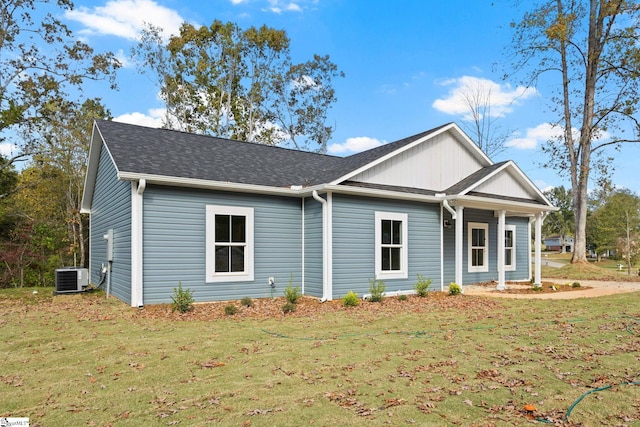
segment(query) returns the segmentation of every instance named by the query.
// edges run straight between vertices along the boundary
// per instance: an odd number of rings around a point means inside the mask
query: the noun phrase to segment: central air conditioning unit
[[[88,269],[82,268],[66,267],[68,268],[56,269],[55,280],[56,293],[73,293],[82,292],[89,283],[89,278]]]

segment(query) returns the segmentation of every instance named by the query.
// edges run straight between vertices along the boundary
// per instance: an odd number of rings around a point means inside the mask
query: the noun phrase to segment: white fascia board
[[[321,193],[325,191],[330,191],[334,193],[345,194],[392,199],[410,201],[417,201],[439,203],[441,202],[443,198],[434,196],[416,194],[396,191],[384,190],[359,187],[354,187],[346,185],[335,185],[329,184],[316,187],[315,190]]]
[[[450,129],[453,124],[451,124],[430,134],[418,139],[415,141],[378,159],[344,175],[329,183],[329,185],[335,185],[347,180],[366,170],[384,162],[393,157],[420,144],[429,139]]]
[[[556,211],[560,209],[552,206],[547,206],[538,204],[485,197],[463,195],[461,196],[451,196],[448,200],[453,204],[471,208],[475,208],[487,210],[505,210],[510,214],[536,214],[541,212]]]
[[[80,213],[90,213],[92,201],[98,170],[100,159],[101,150],[106,149],[110,159],[117,171],[117,166],[113,159],[113,158],[104,141],[104,139],[96,122],[94,121],[90,143],[89,155],[87,162],[87,169],[85,177],[84,187]]]
[[[476,188],[478,187],[485,182],[494,177],[506,168],[509,163],[510,162],[507,162],[499,168],[495,170],[491,173],[480,180],[479,180],[475,182],[471,185],[458,193],[460,195],[464,195]]]
[[[472,153],[480,162],[489,166],[495,164],[455,123],[450,123],[435,131],[382,157],[347,174],[329,183],[329,184],[334,185],[347,180],[368,169],[384,162],[404,152],[413,148],[418,145],[439,135],[449,131],[454,131],[464,142]]]
[[[455,123],[451,123],[450,127],[447,125],[447,129],[451,128],[456,131],[469,147],[469,149],[473,152],[475,156],[481,160],[480,163],[487,163],[488,166],[495,164],[480,148],[476,143],[472,141],[464,131]]]
[[[128,172],[118,172],[118,179],[126,181],[137,181],[144,178],[148,184],[153,184],[169,186],[194,188],[225,191],[239,192],[257,194],[266,194],[298,197],[307,191],[303,189],[293,189],[286,187],[276,187],[248,184],[228,182],[224,182],[199,179],[147,174]]]
[[[512,160],[509,160],[502,166],[483,178],[459,193],[459,195],[464,195],[476,188],[477,188],[482,184],[507,169],[513,170],[518,175],[518,179],[523,185],[531,190],[546,204],[550,207],[553,206],[548,199],[543,194]]]

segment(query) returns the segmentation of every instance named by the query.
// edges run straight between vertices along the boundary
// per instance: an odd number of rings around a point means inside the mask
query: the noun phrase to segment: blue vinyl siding
[[[302,220],[300,199],[164,187],[149,185],[144,194],[143,222],[144,238],[144,256],[143,275],[145,304],[170,302],[175,288],[180,281],[183,287],[191,290],[196,301],[232,300],[248,296],[259,298],[271,296],[272,290],[268,282],[268,277],[274,277],[276,282],[275,296],[280,296],[292,277],[293,286],[300,286],[302,278]],[[206,205],[254,207],[254,282],[235,282],[205,283],[205,245]]]
[[[528,280],[530,277],[528,229],[529,218],[518,217],[506,218],[506,223],[516,226],[516,271],[507,271],[505,275],[506,280],[511,280],[515,281],[520,280]]]
[[[497,264],[497,226],[498,220],[493,211],[485,211],[467,208],[464,212],[463,243],[463,284],[469,284],[488,281],[497,281],[498,277]],[[468,229],[467,225],[469,222],[488,223],[488,236],[489,244],[488,248],[489,268],[487,272],[468,272]],[[505,224],[516,226],[516,271],[505,271],[505,280],[525,280],[529,277],[528,254],[528,218],[506,217]],[[455,280],[455,223],[448,212],[444,212],[444,218],[451,221],[452,227],[444,230],[444,286]]]
[[[106,149],[102,147],[91,208],[90,223],[90,279],[93,284],[99,283],[101,264],[107,263],[106,254],[106,241],[103,237],[109,229],[113,229],[113,259],[110,288],[110,293],[127,303],[131,303],[131,183],[127,181],[118,181],[116,170]],[[106,290],[106,280],[102,288]]]
[[[408,214],[408,279],[385,280],[386,291],[412,290],[417,280],[417,273],[433,280],[432,289],[439,289],[440,277],[440,233],[439,220],[440,208],[438,204],[413,203],[393,200],[375,199],[342,195],[333,195],[333,299],[342,298],[350,289],[360,295],[369,293],[369,279],[375,278],[375,211],[382,211]]]
[[[304,273],[305,277],[305,294],[316,297],[322,297],[323,287],[323,269],[322,236],[322,207],[321,203],[312,198],[306,198],[304,202],[304,249],[305,253],[304,260],[305,269]]]

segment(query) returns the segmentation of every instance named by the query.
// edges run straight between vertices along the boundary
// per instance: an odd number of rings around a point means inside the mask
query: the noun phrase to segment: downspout
[[[456,220],[456,212],[449,204],[447,199],[444,199],[442,202],[443,207],[451,214],[452,218],[452,220]]]
[[[323,237],[322,239],[323,267],[323,295],[320,302],[324,302],[328,300],[327,292],[328,274],[328,245],[327,208],[327,201],[318,195],[317,190],[313,190],[312,195],[314,199],[322,204],[322,214],[323,222],[322,233]]]
[[[146,180],[143,178],[138,181],[132,208],[132,277],[132,294],[131,303],[132,307],[143,307],[143,229],[143,194],[146,188]]]

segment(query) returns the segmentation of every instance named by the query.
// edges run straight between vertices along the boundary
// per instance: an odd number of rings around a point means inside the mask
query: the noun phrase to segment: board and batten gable
[[[489,194],[491,194],[528,199],[535,199],[536,195],[531,192],[530,187],[526,187],[521,181],[519,176],[512,169],[505,169],[473,188],[473,191]]]
[[[306,295],[323,298],[323,216],[321,203],[311,197],[304,198],[304,292]]]
[[[131,183],[127,181],[120,181],[117,177],[117,172],[110,155],[104,145],[101,145],[101,149],[92,199],[90,222],[90,282],[97,285],[100,281],[102,265],[107,265],[107,243],[103,237],[111,228],[113,231],[113,259],[110,282],[110,293],[123,301],[131,303]],[[106,290],[107,285],[106,280],[101,287]]]
[[[434,136],[427,140],[401,153],[354,176],[350,180],[368,183],[390,185],[431,190],[441,190],[449,187],[486,165],[482,163],[476,155],[470,151],[468,145],[460,142],[451,132],[445,132]]]
[[[498,280],[497,257],[497,236],[498,220],[493,211],[488,211],[466,208],[463,215],[464,219],[463,234],[463,284],[468,284]],[[528,280],[530,276],[529,255],[529,219],[525,217],[506,217],[505,226],[515,226],[515,256],[516,266],[514,271],[505,271],[505,279],[515,281]],[[470,223],[488,224],[488,272],[469,272],[468,265],[468,225]],[[449,221],[452,226],[444,229],[443,243],[444,247],[443,256],[444,281],[445,285],[455,281],[455,223],[448,212],[444,212],[444,218]]]
[[[284,288],[292,281],[293,286],[301,286],[302,276],[302,199],[281,197],[148,185],[144,194],[143,222],[144,246],[143,278],[144,282],[144,304],[167,303],[179,284],[192,291],[195,301],[212,301],[241,299],[246,296],[260,298],[283,295]],[[206,205],[254,208],[254,281],[248,281],[207,283],[206,278]],[[276,286],[273,291],[269,283],[269,277],[274,277]]]
[[[375,212],[407,214],[408,230],[408,274],[406,279],[398,279],[384,280],[387,292],[404,291],[412,291],[417,280],[417,273],[432,280],[431,290],[440,289],[440,205],[433,203],[423,203],[333,194],[333,227],[332,231],[333,241],[333,299],[343,298],[350,290],[361,296],[369,293],[369,279],[375,278]]]

